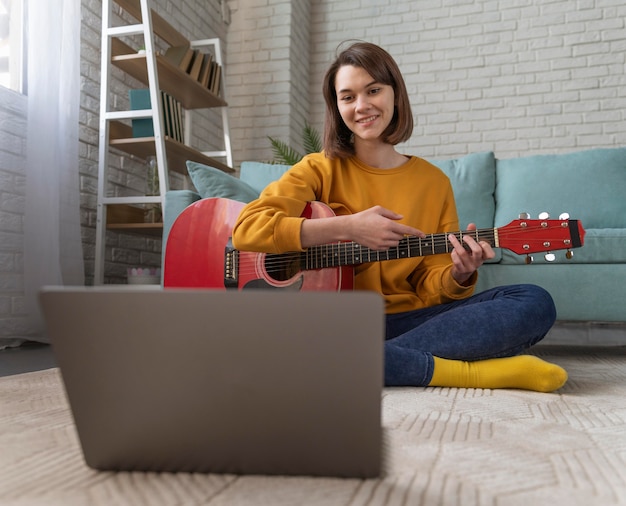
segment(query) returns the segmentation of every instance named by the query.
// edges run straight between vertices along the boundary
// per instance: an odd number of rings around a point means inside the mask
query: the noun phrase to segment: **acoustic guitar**
[[[231,236],[233,227],[244,204],[236,201],[220,198],[207,198],[196,202],[185,209],[173,224],[167,240],[164,267],[164,287],[190,287],[220,289],[272,288],[296,290],[344,290],[353,288],[353,267],[358,264],[450,253],[452,249],[447,233],[430,234],[423,238],[407,235],[396,247],[382,251],[369,249],[354,242],[342,242],[312,247],[305,251],[276,254],[240,251],[232,247]],[[463,235],[470,235],[477,241],[487,241],[492,247],[509,249],[517,254],[526,254],[529,260],[531,253],[544,252],[548,261],[555,259],[552,251],[567,250],[566,257],[571,259],[572,249],[583,245],[585,232],[580,221],[565,216],[557,220],[517,218],[504,227],[455,232],[454,235],[462,242]],[[313,219],[334,216],[333,211],[322,202],[309,202],[302,217]]]

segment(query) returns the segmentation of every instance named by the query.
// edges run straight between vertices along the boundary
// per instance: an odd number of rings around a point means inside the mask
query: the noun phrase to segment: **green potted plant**
[[[323,149],[320,135],[318,131],[307,123],[305,124],[302,135],[303,147],[306,153],[302,154],[295,149],[283,141],[268,136],[271,143],[274,156],[273,163],[289,165],[293,165],[300,161],[306,154],[319,152]]]

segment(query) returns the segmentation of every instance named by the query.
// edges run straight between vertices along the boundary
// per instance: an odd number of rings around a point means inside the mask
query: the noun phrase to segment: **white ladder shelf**
[[[94,285],[103,284],[105,275],[105,256],[108,206],[139,204],[158,204],[163,208],[165,195],[169,188],[169,163],[176,159],[178,168],[188,159],[211,165],[230,173],[233,162],[226,102],[170,63],[157,53],[155,46],[155,32],[169,45],[189,45],[192,49],[212,46],[216,61],[223,68],[220,40],[215,38],[189,41],[175,30],[164,19],[151,9],[149,0],[102,0],[101,67],[97,213],[94,278]],[[159,194],[127,197],[112,197],[107,195],[107,187],[109,180],[109,150],[113,147],[145,160],[150,156],[155,156],[158,172]],[[111,111],[111,72],[113,64],[148,85],[152,109],[117,111]],[[217,151],[196,151],[190,146],[192,120],[191,109],[220,107],[224,149]],[[184,144],[164,135],[164,113],[160,96],[162,89],[179,100],[187,111],[185,115]],[[133,139],[129,129],[122,121],[151,117],[155,136]],[[113,4],[117,4],[135,19],[141,19],[140,23],[121,26],[111,26],[113,14]],[[134,52],[119,39],[134,35],[143,36],[145,53]],[[139,230],[145,232],[152,228],[152,235],[162,229],[162,225],[136,224],[120,227],[121,231]],[[162,83],[159,79],[159,68],[163,71]],[[225,159],[225,163],[219,162],[215,158]]]

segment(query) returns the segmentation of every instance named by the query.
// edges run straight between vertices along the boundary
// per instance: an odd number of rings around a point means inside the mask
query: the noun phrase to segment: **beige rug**
[[[542,394],[520,391],[405,388],[384,390],[384,420],[388,457],[383,478],[376,480],[352,480],[323,478],[141,473],[98,473],[85,467],[57,369],[0,378],[0,505],[12,505],[255,505],[287,506],[302,505],[408,505],[509,505],[626,505],[626,346],[605,348],[546,346],[537,348],[537,354],[565,366],[571,379],[558,394]]]

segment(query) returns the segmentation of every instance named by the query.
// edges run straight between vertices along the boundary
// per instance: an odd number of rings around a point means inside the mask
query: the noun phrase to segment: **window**
[[[25,0],[0,0],[0,85],[19,92],[25,92],[26,50],[25,45]]]

